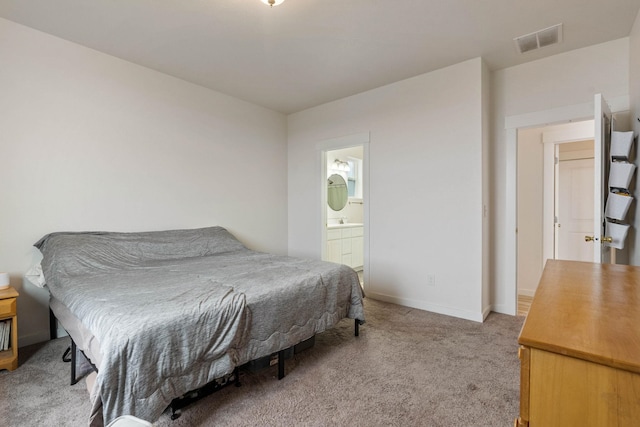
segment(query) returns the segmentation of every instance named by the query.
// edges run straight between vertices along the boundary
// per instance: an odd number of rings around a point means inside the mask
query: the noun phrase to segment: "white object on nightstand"
[[[0,290],[1,290],[9,288],[10,284],[10,281],[9,274],[5,272],[0,272]]]

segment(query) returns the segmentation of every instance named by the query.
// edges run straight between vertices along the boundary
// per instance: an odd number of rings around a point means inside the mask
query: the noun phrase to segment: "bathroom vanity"
[[[327,241],[326,256],[325,260],[347,265],[357,270],[362,270],[364,258],[363,224],[354,223],[352,224],[336,224],[327,226]]]

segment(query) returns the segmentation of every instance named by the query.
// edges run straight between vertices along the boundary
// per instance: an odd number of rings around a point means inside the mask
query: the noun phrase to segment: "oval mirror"
[[[331,209],[335,211],[339,211],[343,209],[346,205],[348,198],[348,192],[346,183],[344,179],[341,175],[337,174],[332,174],[328,179],[328,191],[327,196],[328,204]]]

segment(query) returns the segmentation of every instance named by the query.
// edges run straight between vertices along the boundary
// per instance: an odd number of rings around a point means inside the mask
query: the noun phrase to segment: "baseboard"
[[[534,297],[535,293],[535,290],[521,289],[518,290],[518,295],[521,295],[530,297]]]
[[[40,331],[26,335],[20,336],[18,337],[19,348],[22,347],[50,340],[50,333],[48,327],[46,330]],[[57,333],[58,338],[68,335],[66,331],[62,328],[58,328]]]
[[[37,332],[26,335],[19,336],[18,341],[18,348],[42,342],[49,341],[49,333],[48,329],[46,330]]]
[[[486,319],[492,310],[492,306],[490,305],[484,309],[482,314],[483,318],[483,321],[486,320]]]
[[[396,304],[408,307],[415,308],[431,312],[478,322],[482,323],[488,313],[480,312],[475,312],[429,303],[422,301],[418,301],[411,299],[401,298],[389,295],[367,291],[367,296],[373,299]]]
[[[491,310],[497,313],[509,315],[514,316],[516,316],[517,312],[517,307],[512,307],[506,304],[494,304]]]

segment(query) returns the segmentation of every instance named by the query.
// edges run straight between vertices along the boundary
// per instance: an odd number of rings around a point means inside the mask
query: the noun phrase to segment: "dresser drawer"
[[[16,298],[10,298],[6,299],[0,300],[0,318],[3,318],[15,315],[16,313]]]

